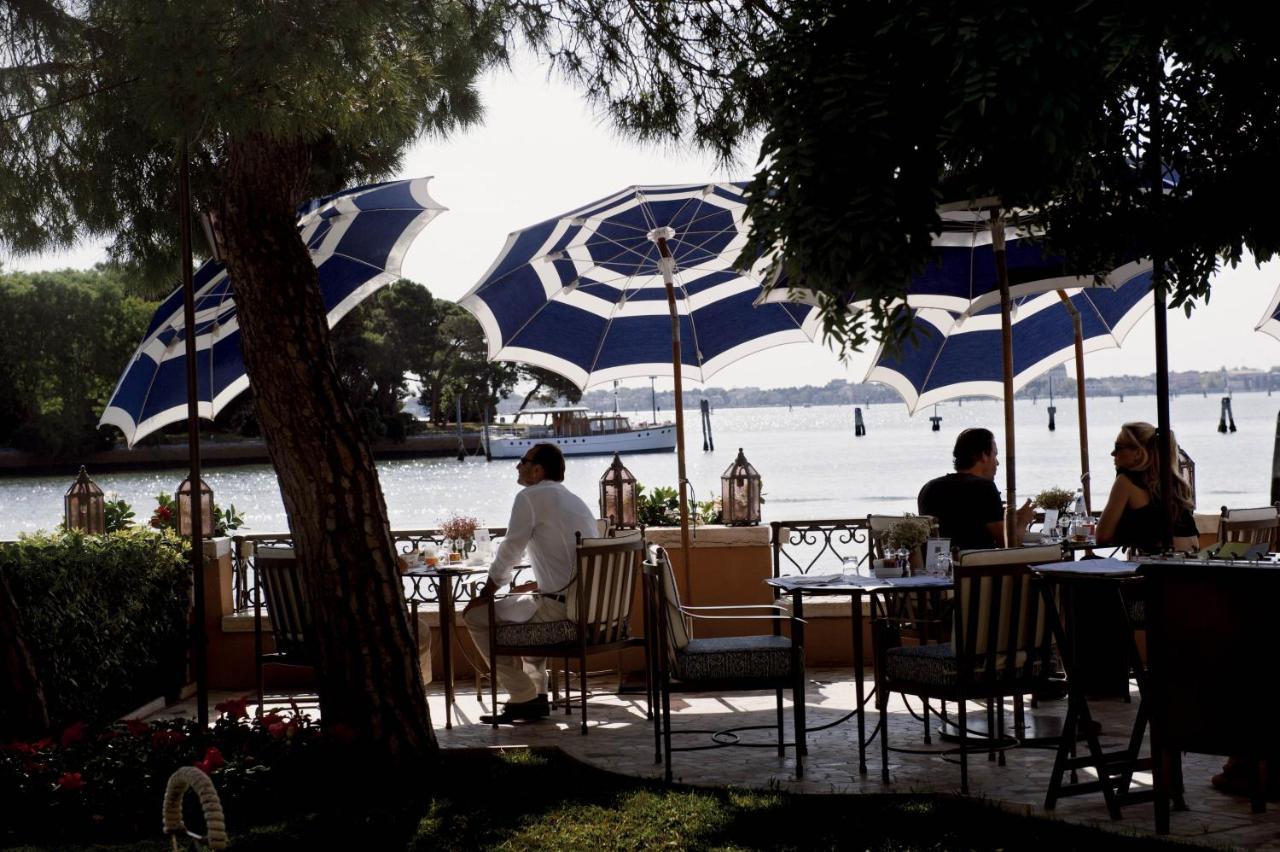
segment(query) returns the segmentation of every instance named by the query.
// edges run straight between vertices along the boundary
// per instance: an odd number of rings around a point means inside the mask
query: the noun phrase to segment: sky
[[[748,147],[737,166],[721,167],[711,156],[691,150],[640,144],[617,135],[572,87],[524,56],[509,70],[494,70],[481,81],[480,89],[486,109],[484,124],[444,139],[423,139],[408,152],[397,178],[432,176],[431,195],[448,209],[426,228],[406,257],[402,272],[443,298],[458,299],[486,272],[510,233],[608,195],[631,184],[669,184],[750,178],[755,151]],[[1172,370],[1212,370],[1241,367],[1267,368],[1280,363],[1280,340],[1253,331],[1280,286],[1280,263],[1273,262],[1259,269],[1249,260],[1238,269],[1223,271],[1214,283],[1211,301],[1186,318],[1180,310],[1169,313],[1169,362]],[[846,364],[821,343],[785,345],[749,356],[712,376],[706,384],[717,387],[823,385],[835,379],[861,381],[875,352],[855,353]],[[1131,330],[1122,349],[1086,355],[1086,372],[1094,376],[1154,373],[1153,319],[1150,313]],[[89,244],[65,253],[23,257],[0,256],[5,269],[29,270],[88,267],[105,257],[100,244]]]

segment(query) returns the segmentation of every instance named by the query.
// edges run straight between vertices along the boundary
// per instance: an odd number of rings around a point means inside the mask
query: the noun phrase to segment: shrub
[[[176,537],[144,528],[133,528],[95,537],[71,530],[25,537],[0,547],[0,570],[5,572],[23,618],[23,626],[55,724],[112,719],[157,696],[175,691],[180,685],[185,655],[191,584],[184,544]]]

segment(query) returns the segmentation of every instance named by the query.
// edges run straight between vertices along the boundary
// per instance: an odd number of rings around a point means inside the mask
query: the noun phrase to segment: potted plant
[[[475,518],[466,516],[452,516],[441,523],[440,528],[445,539],[444,546],[459,554],[459,559],[466,559],[466,553],[472,549],[475,531],[479,525]]]
[[[886,550],[907,549],[910,553],[910,562],[912,570],[918,570],[923,564],[923,547],[929,537],[930,525],[926,519],[907,517],[890,525],[885,532],[882,541]]]
[[[1074,498],[1074,492],[1066,489],[1052,487],[1042,491],[1034,497],[1035,506],[1043,510],[1056,510],[1062,513],[1068,510]]]

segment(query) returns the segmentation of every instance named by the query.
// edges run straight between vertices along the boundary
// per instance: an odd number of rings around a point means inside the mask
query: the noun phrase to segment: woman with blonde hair
[[[1097,544],[1123,546],[1133,553],[1159,553],[1170,540],[1175,551],[1193,551],[1199,548],[1193,513],[1194,505],[1189,484],[1175,467],[1173,471],[1173,518],[1166,516],[1160,494],[1160,457],[1156,427],[1147,422],[1130,422],[1122,426],[1112,452],[1117,475],[1097,528]],[[1169,438],[1169,458],[1177,462],[1178,446],[1171,432]]]

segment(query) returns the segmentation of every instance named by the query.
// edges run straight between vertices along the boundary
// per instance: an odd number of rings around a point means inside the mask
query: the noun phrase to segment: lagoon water
[[[940,405],[941,432],[931,432],[928,410],[909,418],[900,403],[862,407],[868,435],[855,439],[853,406],[718,409],[712,415],[716,451],[704,453],[694,392],[686,422],[689,479],[699,500],[719,493],[719,477],[733,461],[740,446],[763,478],[764,521],[852,517],[915,510],[915,497],[923,482],[950,469],[950,448],[959,429],[982,425],[995,431],[1004,457],[1002,404],[994,400],[974,400]],[[1219,396],[1181,396],[1171,401],[1174,432],[1196,463],[1198,511],[1216,513],[1221,506],[1258,506],[1268,503],[1279,397],[1247,392],[1232,399],[1237,433],[1218,434]],[[451,514],[469,514],[490,525],[504,525],[516,486],[514,460],[486,462],[480,457],[461,462],[440,458],[380,462],[379,471],[393,529],[432,527]],[[1018,500],[1051,486],[1075,489],[1080,473],[1075,399],[1057,399],[1057,430],[1048,432],[1047,401],[1016,401]],[[283,532],[287,525],[276,479],[268,465],[207,468],[205,475],[219,505],[233,504],[247,516],[247,532]],[[0,480],[0,540],[55,526],[62,518],[62,495],[74,477],[74,463],[65,477],[10,477]],[[1088,399],[1094,501],[1100,507],[1114,478],[1109,452],[1121,422],[1155,419],[1155,398]],[[131,502],[141,523],[147,521],[159,491],[173,492],[183,473],[171,470],[110,474],[94,478],[102,488]],[[598,479],[610,461],[607,457],[571,457],[565,483],[594,507],[598,500]],[[646,487],[676,484],[676,460],[673,452],[626,457],[628,467]],[[996,479],[1003,494],[1005,482],[1003,466]],[[648,411],[636,413],[637,419],[648,419]]]

